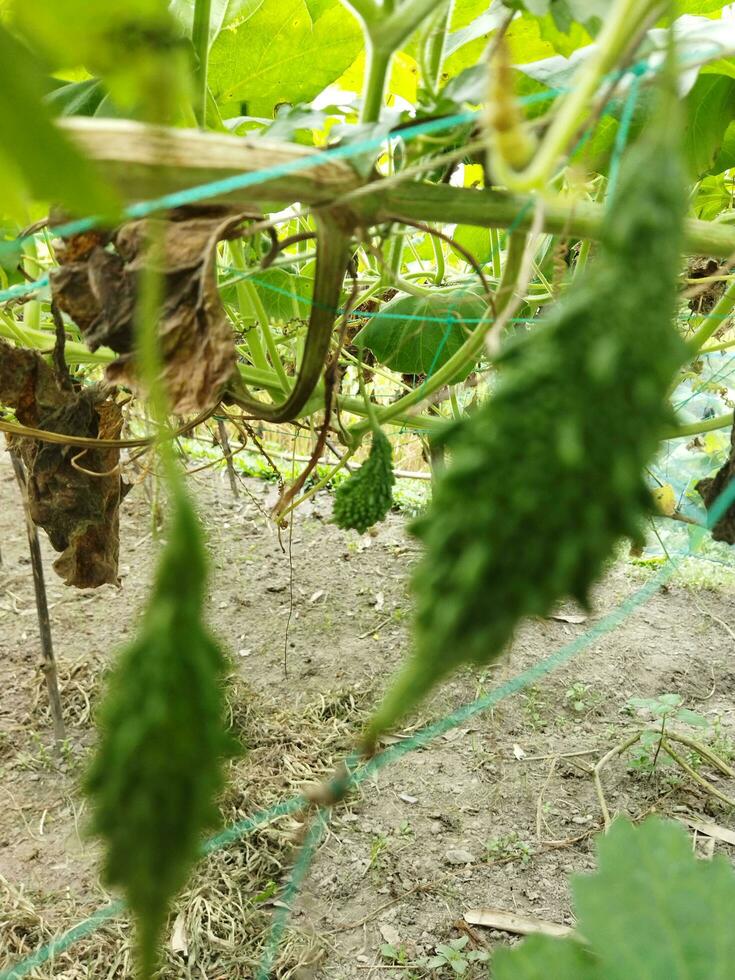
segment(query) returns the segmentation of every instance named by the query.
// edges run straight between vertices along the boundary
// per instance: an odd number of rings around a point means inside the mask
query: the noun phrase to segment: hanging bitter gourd
[[[183,885],[199,852],[202,832],[217,823],[216,797],[223,786],[223,762],[233,753],[234,741],[224,727],[223,675],[227,661],[201,621],[207,565],[197,519],[182,489],[173,491],[173,513],[168,539],[159,564],[153,592],[136,639],[121,654],[99,714],[100,742],[86,778],[86,790],[94,802],[93,830],[106,844],[104,875],[108,884],[122,889],[137,922],[140,976],[146,980],[155,968],[156,946],[172,898]]]
[[[368,458],[357,471],[336,488],[333,512],[333,520],[341,529],[353,529],[363,533],[375,524],[383,520],[392,506],[392,489],[395,481],[392,458],[392,448],[389,440],[377,426],[373,431],[371,448]]]
[[[452,433],[453,462],[438,482],[429,509],[413,528],[425,549],[412,581],[417,603],[415,650],[369,724],[364,737],[364,750],[373,751],[377,737],[417,704],[440,679],[462,664],[485,664],[501,655],[523,617],[545,615],[565,595],[587,603],[590,590],[621,537],[640,539],[642,521],[654,511],[642,474],[671,415],[665,397],[673,375],[687,357],[686,348],[674,327],[685,196],[677,97],[669,80],[642,137],[624,155],[617,190],[606,211],[598,252],[546,318],[505,362],[495,394]]]

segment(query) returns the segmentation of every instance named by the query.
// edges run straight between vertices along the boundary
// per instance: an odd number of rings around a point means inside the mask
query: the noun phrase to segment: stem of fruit
[[[297,500],[291,503],[289,507],[278,516],[284,520],[289,514],[314,495],[330,483],[334,476],[342,469],[343,469],[355,451],[349,448],[339,461],[328,473]]]
[[[209,34],[211,15],[211,0],[195,0],[192,36],[192,42],[197,60],[196,72],[197,88],[195,110],[197,121],[201,128],[205,128],[206,124],[207,104],[207,81],[209,50]]]
[[[530,163],[524,171],[515,171],[499,157],[494,162],[499,182],[514,190],[527,190],[544,187],[551,177],[560,157],[564,154],[583,121],[590,103],[603,77],[614,68],[620,56],[625,50],[638,27],[656,7],[660,6],[659,0],[617,0],[596,40],[596,50],[586,61],[574,81],[574,86],[564,97],[542,142]]]

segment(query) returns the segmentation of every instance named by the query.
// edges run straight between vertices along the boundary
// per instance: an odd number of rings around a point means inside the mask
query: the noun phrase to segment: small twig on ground
[[[58,682],[58,678],[54,654],[50,621],[38,531],[31,517],[28,501],[26,476],[22,461],[12,449],[10,455],[22,500],[26,524],[36,600],[42,658],[42,666],[48,692],[55,737],[57,746],[66,739],[66,734]]]
[[[539,841],[542,837],[542,825],[543,815],[542,811],[544,794],[550,782],[559,760],[559,756],[553,758],[545,781],[538,796],[536,808],[536,835]]]
[[[380,622],[380,623],[363,633],[358,635],[358,639],[364,639],[376,633],[391,622],[393,618],[392,614]]]
[[[639,741],[643,733],[643,730],[639,730],[614,747],[604,755],[594,767],[593,774],[595,788],[602,813],[606,832],[609,828],[611,823],[611,819],[603,789],[600,774],[602,770],[611,760],[620,755],[633,745]]]

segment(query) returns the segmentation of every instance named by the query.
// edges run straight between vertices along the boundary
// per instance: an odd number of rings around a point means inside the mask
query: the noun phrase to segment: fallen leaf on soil
[[[84,237],[83,248],[74,237],[56,251],[61,266],[50,275],[53,300],[78,325],[91,351],[105,344],[121,356],[105,369],[108,381],[138,388],[134,351],[134,322],[136,313],[138,276],[151,264],[160,272],[163,282],[159,328],[163,373],[173,413],[197,412],[215,404],[235,369],[236,357],[233,334],[219,296],[216,274],[216,252],[219,241],[237,238],[242,222],[253,214],[236,213],[221,207],[178,209],[167,218],[138,219],[124,224],[113,232]],[[161,256],[154,256],[151,240],[161,242]]]
[[[181,954],[183,957],[188,958],[189,952],[188,943],[186,933],[184,912],[178,914],[174,922],[170,944],[172,952]]]
[[[82,588],[93,588],[106,583],[118,584],[119,504],[128,488],[122,481],[118,470],[119,450],[106,448],[84,450],[25,438],[15,438],[10,444],[21,456],[27,471],[27,490],[30,513],[34,523],[45,530],[54,549],[61,553],[52,566],[66,584]],[[120,408],[99,386],[90,386],[77,390],[60,386],[52,369],[38,352],[11,346],[0,339],[0,402],[15,408],[17,419],[24,425],[70,435],[97,438],[117,438],[124,422]]]
[[[392,925],[385,923],[381,923],[379,926],[379,930],[382,937],[385,942],[397,948],[401,943],[401,936],[397,929]]]
[[[470,925],[481,926],[520,935],[540,934],[553,937],[562,937],[570,935],[573,931],[570,927],[558,924],[553,922],[494,908],[479,908],[466,911],[463,916],[464,920]]]
[[[519,761],[525,758],[526,754],[524,750],[516,743],[514,743],[513,748],[513,753],[516,759]]]
[[[726,828],[714,823],[700,820],[693,820],[689,818],[681,817],[677,817],[681,822],[690,828],[715,840],[735,846],[735,831]]]
[[[545,618],[570,624],[581,624],[587,621],[588,617],[582,614],[574,614],[556,613]]]

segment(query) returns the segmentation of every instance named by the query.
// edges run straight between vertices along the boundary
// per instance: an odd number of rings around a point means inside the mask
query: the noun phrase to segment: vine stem
[[[366,72],[363,93],[363,101],[360,122],[366,124],[378,121],[381,113],[386,88],[393,56],[393,48],[376,45],[368,31],[366,38]]]
[[[439,4],[436,12],[430,19],[420,45],[421,54],[420,63],[423,84],[427,90],[436,95],[438,91],[444,55],[445,42],[454,6],[454,0],[445,0],[444,6]]]
[[[197,59],[196,76],[198,87],[195,111],[198,124],[202,128],[206,127],[207,104],[207,84],[209,49],[209,37],[211,14],[211,0],[195,0],[194,15],[192,33],[192,42]]]
[[[712,418],[684,424],[675,427],[665,432],[661,438],[665,440],[679,438],[686,436],[695,435],[728,427],[733,424],[733,411],[723,415]]]
[[[421,22],[436,9],[436,0],[406,0],[397,6],[386,0],[380,8],[373,0],[343,0],[344,5],[359,19],[365,38],[367,64],[363,92],[363,104],[360,119],[361,123],[372,123],[379,119],[393,55]],[[440,51],[443,50],[443,37]]]
[[[254,284],[248,280],[244,280],[243,285],[260,326],[273,367],[284,391],[288,391],[291,386],[271,330],[268,316],[260,296]]]
[[[245,337],[245,345],[249,351],[253,365],[257,368],[263,370],[269,370],[269,366],[261,340],[256,329],[247,333]],[[236,280],[235,286],[240,315],[244,315],[245,311],[250,311],[256,319],[257,313],[250,300],[250,294],[245,287],[245,277]],[[237,269],[244,273],[248,271],[241,240],[236,240],[229,243],[229,249],[233,264]]]
[[[688,343],[693,353],[699,353],[704,345],[715,332],[722,326],[724,321],[731,312],[735,306],[735,279],[732,279],[710,313],[701,315],[694,321],[695,330]]]

